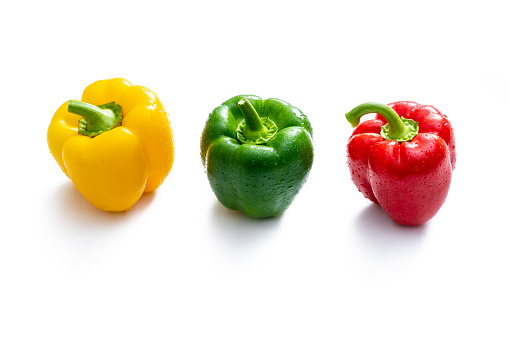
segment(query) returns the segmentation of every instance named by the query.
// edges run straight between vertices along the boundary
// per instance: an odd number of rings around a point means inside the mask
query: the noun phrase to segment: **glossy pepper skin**
[[[171,170],[174,155],[173,132],[165,110],[155,93],[143,86],[134,86],[125,79],[117,79],[100,80],[88,86],[84,91],[80,102],[72,100],[64,103],[54,115],[47,132],[47,139],[50,151],[62,170],[71,180],[80,193],[93,205],[102,210],[109,211],[128,211],[139,199],[144,192],[152,192],[161,185]],[[108,117],[114,109],[101,108],[101,104],[117,103],[117,121],[109,121]]]
[[[347,161],[353,182],[364,196],[375,203],[378,203],[394,222],[404,225],[420,225],[431,219],[438,211],[445,201],[450,187],[452,172],[455,166],[456,158],[455,142],[453,129],[447,117],[432,106],[418,104],[407,100],[386,105],[374,103],[366,103],[358,106],[346,114],[347,119],[355,128],[349,140],[347,148]],[[378,113],[376,118],[359,123],[361,116],[368,113]],[[407,118],[411,122],[404,122]]]
[[[242,95],[231,98],[213,110],[209,116],[202,134],[201,143],[201,156],[211,187],[217,198],[224,206],[230,209],[239,210],[250,217],[261,218],[278,215],[288,208],[308,177],[313,162],[312,127],[306,116],[298,109],[279,99],[269,99],[263,100],[258,96]]]

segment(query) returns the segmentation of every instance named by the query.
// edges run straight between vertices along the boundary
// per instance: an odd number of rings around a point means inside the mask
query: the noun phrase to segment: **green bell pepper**
[[[272,98],[264,100],[257,96],[249,95],[241,95],[229,99],[210,113],[201,137],[201,157],[212,189],[220,203],[230,209],[238,210],[251,217],[260,218],[279,215],[289,207],[294,198],[306,181],[313,163],[312,127],[306,116],[297,108],[281,100]]]

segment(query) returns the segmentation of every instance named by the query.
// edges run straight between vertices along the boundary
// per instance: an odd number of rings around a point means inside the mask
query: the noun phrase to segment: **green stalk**
[[[351,123],[352,127],[355,127],[359,125],[361,117],[366,114],[373,113],[379,114],[385,118],[388,123],[382,127],[381,134],[386,140],[393,140],[401,142],[412,140],[414,136],[418,133],[418,123],[413,120],[400,117],[392,108],[384,104],[368,102],[357,106],[349,112],[345,114],[347,120]]]
[[[255,109],[248,99],[243,98],[238,102],[238,106],[244,116],[244,120],[239,125],[237,129],[237,138],[241,143],[260,144],[265,144],[274,136],[277,131],[277,127],[275,123],[267,117],[260,117]]]
[[[70,100],[68,104],[68,112],[83,116],[79,121],[78,133],[92,137],[96,136],[111,129],[120,125],[122,118],[121,106],[113,102],[98,106],[93,105],[83,102],[72,100]]]

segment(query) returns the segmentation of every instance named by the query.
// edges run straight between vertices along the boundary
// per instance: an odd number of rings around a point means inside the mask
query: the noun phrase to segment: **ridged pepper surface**
[[[347,160],[352,179],[360,192],[368,199],[380,205],[394,222],[405,225],[420,225],[431,219],[438,211],[446,200],[456,162],[456,153],[453,129],[447,117],[432,106],[406,101],[402,101],[387,105],[375,103],[361,104],[346,114],[347,119],[355,129],[349,139],[347,150]],[[359,122],[362,115],[369,113],[378,113],[374,119]]]
[[[116,78],[98,81],[88,86],[83,93],[81,101],[72,100],[64,103],[54,115],[47,132],[47,138],[50,151],[62,170],[71,180],[80,193],[92,204],[98,208],[107,211],[121,211],[128,210],[136,203],[143,193],[153,191],[161,185],[171,170],[174,152],[172,129],[164,108],[155,93],[143,86],[134,86],[125,79]]]
[[[251,95],[240,95],[232,98],[213,110],[209,116],[201,138],[201,156],[212,189],[219,201],[227,208],[241,211],[251,217],[260,218],[278,215],[288,208],[308,177],[313,161],[312,128],[308,119],[299,109],[279,99],[269,99],[263,100],[259,97]]]

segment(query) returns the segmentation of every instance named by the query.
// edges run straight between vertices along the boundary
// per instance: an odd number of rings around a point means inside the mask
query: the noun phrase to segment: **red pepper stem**
[[[379,114],[385,118],[387,122],[387,125],[383,126],[381,133],[384,138],[388,140],[395,140],[400,142],[412,140],[418,131],[418,123],[410,119],[401,118],[396,111],[395,111],[390,107],[384,104],[368,102],[357,106],[349,112],[345,114],[347,120],[351,123],[352,127],[355,127],[359,125],[361,117],[366,114],[373,113]]]

